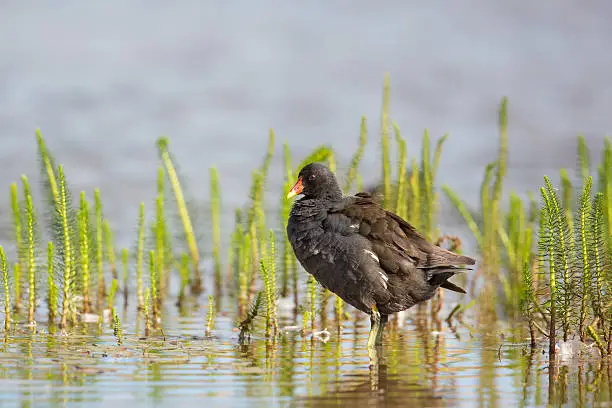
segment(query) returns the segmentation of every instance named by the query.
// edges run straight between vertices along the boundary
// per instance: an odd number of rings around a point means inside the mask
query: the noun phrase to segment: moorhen
[[[474,264],[476,260],[466,256],[459,255],[428,242],[414,227],[397,215],[382,208],[376,199],[368,193],[358,193],[354,196],[344,196],[334,175],[328,167],[318,163],[310,163],[301,170],[297,181],[288,194],[288,198],[303,194],[294,204],[291,210],[287,227],[288,238],[299,262],[321,285],[337,295],[350,305],[370,315],[371,328],[368,340],[368,349],[381,344],[384,327],[389,315],[409,308],[432,297],[439,287],[465,294],[463,289],[448,281],[450,277]]]

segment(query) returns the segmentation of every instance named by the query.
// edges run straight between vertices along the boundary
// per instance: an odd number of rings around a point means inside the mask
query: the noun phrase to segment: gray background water
[[[371,141],[361,169],[367,181],[374,181],[379,173],[378,132],[383,74],[389,71],[392,82],[392,114],[408,141],[409,154],[419,154],[422,130],[428,126],[435,138],[450,131],[439,174],[440,182],[452,185],[469,203],[475,203],[484,165],[492,159],[497,150],[496,111],[501,96],[510,96],[510,142],[509,187],[522,191],[536,187],[544,173],[575,164],[576,135],[582,131],[597,154],[612,126],[612,50],[612,5],[609,1],[547,0],[528,2],[475,0],[454,2],[360,1],[325,1],[289,2],[269,1],[97,2],[58,1],[50,3],[0,2],[0,192],[23,173],[37,177],[34,129],[39,126],[76,189],[102,188],[106,213],[118,230],[120,243],[132,242],[138,201],[152,202],[157,162],[154,140],[166,134],[197,199],[207,200],[209,167],[216,164],[220,170],[226,215],[247,199],[251,170],[261,163],[269,127],[275,128],[279,141],[287,140],[298,159],[318,144],[331,143],[338,151],[340,164],[346,165],[356,146],[361,114],[368,115]],[[276,202],[282,173],[279,154],[270,178],[271,201]]]

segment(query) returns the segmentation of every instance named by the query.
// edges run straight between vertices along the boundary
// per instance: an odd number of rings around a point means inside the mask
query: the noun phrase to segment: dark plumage
[[[384,210],[370,194],[364,193],[344,197],[332,172],[322,164],[312,163],[302,168],[297,182],[288,195],[292,196],[302,193],[303,197],[295,202],[291,211],[287,227],[288,238],[300,263],[322,285],[359,310],[372,315],[373,327],[378,314],[382,315],[382,323],[386,322],[386,315],[404,310],[431,298],[438,287],[465,293],[462,289],[447,280],[456,273],[467,268],[462,265],[472,265],[476,262],[469,257],[456,254],[430,243],[408,223],[394,213]]]

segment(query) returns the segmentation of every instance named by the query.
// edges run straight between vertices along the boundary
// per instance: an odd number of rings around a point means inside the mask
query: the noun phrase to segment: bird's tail
[[[442,269],[446,267],[452,269],[466,265],[474,265],[475,261],[473,258],[466,256],[454,253],[441,247],[435,246],[435,249],[429,253],[428,259],[426,264],[426,268],[440,268]],[[470,268],[461,268],[465,270]]]

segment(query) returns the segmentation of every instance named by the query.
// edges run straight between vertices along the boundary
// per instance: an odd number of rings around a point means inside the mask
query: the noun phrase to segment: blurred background
[[[361,115],[367,115],[370,141],[360,170],[367,182],[375,182],[380,174],[379,129],[383,74],[391,75],[391,114],[407,140],[409,156],[420,154],[422,129],[429,128],[434,139],[450,132],[442,157],[438,184],[449,183],[469,203],[475,206],[485,164],[497,153],[497,105],[504,94],[510,99],[510,148],[508,188],[522,192],[537,188],[544,174],[558,175],[558,167],[575,167],[576,136],[582,132],[597,157],[605,135],[612,131],[612,23],[611,1],[547,0],[528,2],[475,0],[462,2],[352,1],[310,1],[301,3],[262,0],[213,2],[193,1],[172,2],[115,1],[99,2],[58,1],[47,3],[0,1],[0,189],[6,189],[6,202],[0,203],[0,217],[8,224],[8,186],[23,173],[38,180],[34,130],[39,126],[58,162],[65,164],[68,179],[75,190],[101,188],[106,213],[117,233],[118,247],[133,242],[139,201],[153,203],[158,160],[154,140],[166,134],[195,200],[205,202],[209,194],[208,167],[216,165],[220,172],[225,224],[231,222],[234,208],[247,202],[252,170],[261,163],[270,127],[276,129],[277,152],[270,176],[268,203],[276,203],[283,177],[281,143],[287,141],[297,162],[319,144],[331,144],[337,151],[340,171],[345,168],[357,145]]]

